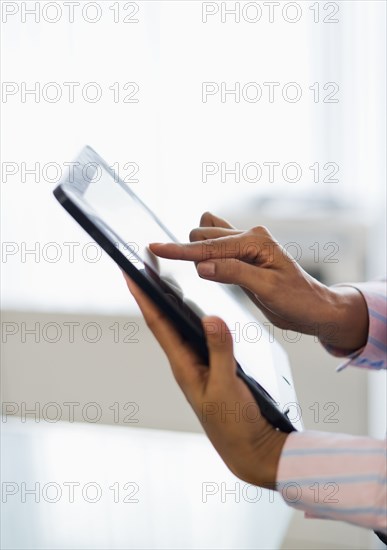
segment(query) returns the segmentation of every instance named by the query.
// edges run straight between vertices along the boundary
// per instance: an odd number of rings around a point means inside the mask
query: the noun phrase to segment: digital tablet
[[[55,197],[67,211],[108,254],[129,277],[133,279],[173,323],[180,333],[200,355],[204,363],[208,364],[208,351],[200,318],[205,314],[218,315],[227,323],[234,337],[234,353],[237,363],[237,374],[248,386],[263,416],[275,427],[287,433],[295,430],[296,419],[294,410],[280,395],[294,395],[291,377],[277,372],[273,360],[267,332],[235,298],[226,285],[204,280],[198,276],[193,263],[158,258],[147,248],[150,242],[177,242],[176,238],[160,220],[117,175],[114,171],[91,147],[86,146],[71,166],[66,177],[54,190]]]

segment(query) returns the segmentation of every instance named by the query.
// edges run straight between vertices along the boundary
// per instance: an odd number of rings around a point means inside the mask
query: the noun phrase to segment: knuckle
[[[184,377],[182,374],[180,370],[176,364],[171,362],[172,372],[173,370],[173,375],[177,383],[182,390],[186,382],[185,381]]]
[[[155,321],[152,317],[152,319],[148,318],[147,320],[146,318],[146,324],[149,329],[153,332],[154,326],[155,328]]]
[[[203,213],[200,220],[200,226],[210,226],[212,225],[213,215],[211,212],[207,211]]]
[[[217,243],[217,239],[204,239],[203,237],[202,250],[202,261],[208,259],[213,258],[217,258],[221,249],[218,242]]]
[[[258,236],[269,236],[270,234],[270,233],[266,226],[259,225],[254,227],[251,230],[252,233]]]
[[[162,318],[163,318],[161,314],[156,314],[151,316],[150,316],[146,319],[146,323],[149,329],[153,332],[155,330],[162,320]]]

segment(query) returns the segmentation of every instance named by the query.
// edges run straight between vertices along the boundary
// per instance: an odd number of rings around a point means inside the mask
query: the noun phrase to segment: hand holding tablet
[[[203,364],[201,358],[181,336],[168,319],[130,278],[126,276],[129,289],[136,300],[149,327],[168,357],[174,376],[196,414],[210,440],[230,470],[237,476],[248,483],[268,488],[275,488],[276,476],[279,461],[287,434],[275,429],[261,414],[248,387],[237,375],[237,368],[233,353],[233,344],[231,335],[223,321],[216,317],[206,317],[202,320],[209,353],[208,365]],[[241,410],[249,411],[249,417],[256,420],[250,423]],[[240,414],[227,414],[239,410]]]

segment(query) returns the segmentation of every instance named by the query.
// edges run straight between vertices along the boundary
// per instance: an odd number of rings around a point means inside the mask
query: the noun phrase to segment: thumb
[[[233,354],[233,344],[232,337],[228,328],[224,321],[217,317],[208,316],[201,319],[206,336],[207,344],[209,352],[210,373],[209,377],[212,383],[218,380],[223,386],[227,380],[233,380],[236,376],[236,363]]]

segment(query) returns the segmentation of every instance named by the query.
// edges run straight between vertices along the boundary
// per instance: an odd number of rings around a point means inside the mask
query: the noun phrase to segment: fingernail
[[[202,262],[198,264],[197,269],[200,276],[206,277],[210,277],[215,275],[215,264],[212,262]]]

